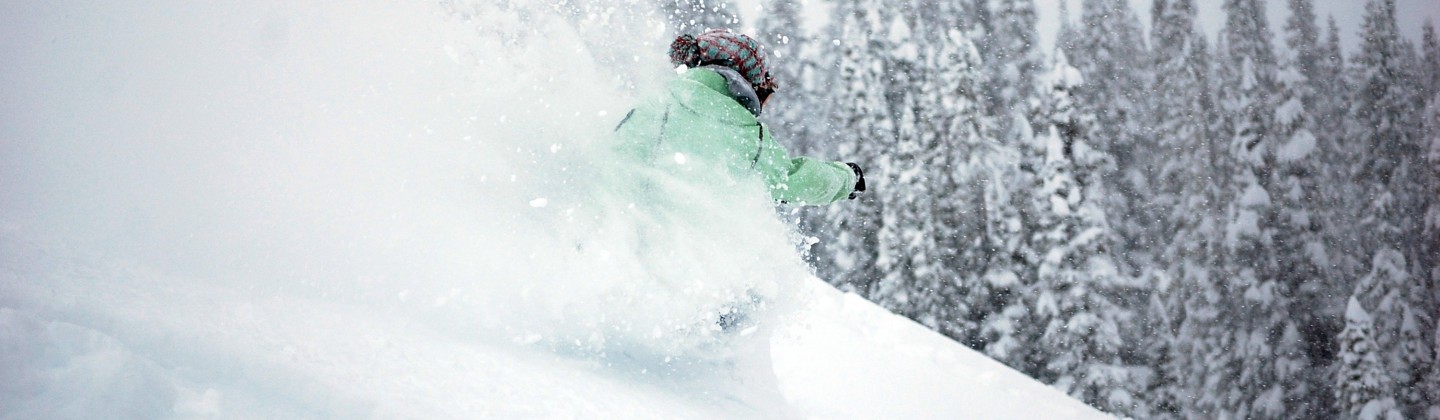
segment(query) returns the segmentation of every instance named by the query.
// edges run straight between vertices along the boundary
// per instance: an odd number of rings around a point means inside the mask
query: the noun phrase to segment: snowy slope
[[[537,346],[466,334],[368,306],[282,295],[270,296],[113,262],[92,261],[54,246],[28,241],[12,229],[4,231],[0,277],[0,371],[6,379],[0,390],[0,418],[97,418],[119,413],[128,418],[209,417],[234,418],[368,417],[441,418],[489,417],[734,418],[780,415],[813,418],[1105,418],[1102,414],[1016,372],[850,294],[843,294],[814,279],[806,285],[804,304],[772,339],[774,367],[783,404],[745,388],[754,382],[732,364],[681,367],[676,370],[562,354]]]
[[[691,217],[645,211],[609,187],[622,181],[599,145],[630,103],[668,78],[655,17],[622,1],[560,8],[549,2],[448,1],[405,3],[241,1],[165,5],[116,2],[0,2],[0,174],[0,418],[219,418],[722,417],[1088,418],[1102,414],[919,327],[810,278],[782,224],[766,203],[693,201]],[[726,333],[713,330],[715,313],[748,292],[765,296],[758,329]]]
[[[854,294],[843,294],[818,280],[808,285],[812,294],[810,305],[796,314],[796,324],[776,337],[773,348],[776,369],[784,396],[806,417],[820,418],[1108,418],[1102,413],[911,321],[892,314]]]

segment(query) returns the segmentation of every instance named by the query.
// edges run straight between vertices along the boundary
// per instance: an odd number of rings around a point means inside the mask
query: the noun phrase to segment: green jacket
[[[793,204],[826,204],[848,198],[857,180],[855,174],[846,164],[803,157],[793,158],[776,142],[767,128],[731,94],[730,83],[718,71],[707,68],[696,68],[669,82],[665,93],[660,98],[643,103],[628,114],[616,129],[617,146],[622,156],[636,160],[635,164],[650,165],[672,173],[691,172],[689,179],[724,180],[726,184],[756,179],[763,180],[773,200]],[[692,173],[718,171],[723,173]]]

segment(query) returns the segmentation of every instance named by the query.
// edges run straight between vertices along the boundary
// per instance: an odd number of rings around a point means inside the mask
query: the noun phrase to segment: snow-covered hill
[[[12,229],[2,235],[0,325],[0,418],[434,418],[517,417],[578,418],[749,418],[781,416],[817,418],[1105,418],[1102,413],[921,327],[813,279],[805,284],[805,303],[771,339],[777,384],[761,390],[751,360],[673,367],[559,353],[525,342],[464,333],[382,308],[283,294],[267,294],[109,261],[93,261],[48,245],[25,240]]]
[[[174,4],[7,2],[0,9],[0,187],[0,418],[400,418],[545,417],[1090,418],[1104,415],[933,333],[809,277],[781,223],[766,203],[694,202],[705,222],[634,209],[630,199],[607,188],[617,180],[600,143],[636,97],[667,79],[661,26],[627,2],[558,7],[550,3],[445,1],[406,3],[245,1]],[[765,296],[756,330],[724,331],[712,328],[714,314],[748,292]]]

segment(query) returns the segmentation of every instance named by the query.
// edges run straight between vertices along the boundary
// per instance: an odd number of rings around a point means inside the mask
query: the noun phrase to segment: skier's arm
[[[807,205],[826,204],[850,198],[861,182],[859,173],[850,166],[842,162],[825,161],[807,157],[790,158],[784,149],[767,134],[762,141],[762,156],[756,164],[764,176],[773,200],[793,204]]]

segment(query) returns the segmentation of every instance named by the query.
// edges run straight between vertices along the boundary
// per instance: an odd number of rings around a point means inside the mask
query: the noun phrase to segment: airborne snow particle
[[[548,200],[545,198],[537,198],[529,202],[531,207],[540,208],[546,207],[548,204]]]

